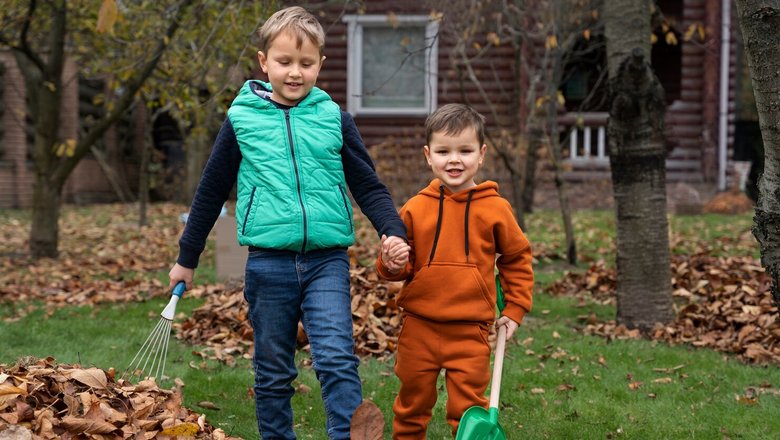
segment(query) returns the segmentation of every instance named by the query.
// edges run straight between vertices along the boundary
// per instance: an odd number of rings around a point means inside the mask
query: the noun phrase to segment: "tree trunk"
[[[528,125],[528,147],[526,156],[524,182],[522,196],[522,205],[525,213],[532,213],[533,209],[538,154],[543,142],[543,130],[539,125],[535,117],[532,117]]]
[[[36,171],[36,180],[33,199],[33,220],[30,232],[30,250],[33,258],[56,257],[58,253],[58,225],[61,194],[67,178],[104,133],[118,120],[130,105],[135,95],[155,69],[181,22],[183,15],[193,0],[181,0],[173,12],[170,23],[164,34],[158,38],[156,47],[151,48],[151,56],[123,86],[124,92],[107,115],[99,120],[73,145],[58,143],[60,120],[63,70],[65,57],[65,40],[67,33],[67,15],[69,3],[64,0],[49,1],[40,4],[49,10],[41,12],[36,2],[31,2],[25,19],[31,22],[40,14],[48,15],[48,41],[43,56],[33,51],[25,31],[21,34],[19,45],[10,46],[25,77],[25,85],[32,116],[35,122],[35,140],[33,155]]]
[[[565,244],[567,263],[577,265],[576,243],[566,182],[563,175],[561,146],[558,119],[558,102],[557,97],[558,89],[563,73],[563,57],[557,52],[562,49],[558,47],[550,49],[550,62],[546,71],[550,74],[547,84],[546,94],[548,98],[545,113],[546,118],[545,122],[547,131],[549,133],[548,146],[550,153],[550,159],[552,163],[554,172],[554,178],[565,235]]]
[[[516,155],[512,153],[518,149],[515,148],[508,148],[502,144],[494,141],[496,152],[507,170],[509,174],[509,179],[511,187],[511,191],[512,199],[511,203],[514,210],[517,222],[521,229],[525,230],[524,215],[525,211],[524,209],[522,193],[523,189],[523,178],[516,172],[518,159]]]
[[[568,189],[563,175],[563,171],[561,161],[561,145],[559,139],[559,131],[557,119],[555,99],[551,99],[551,102],[548,106],[549,112],[547,116],[547,122],[550,134],[548,141],[551,159],[554,170],[554,181],[558,198],[565,235],[565,243],[567,262],[572,265],[577,265],[576,240],[574,234],[570,205],[568,197]]]
[[[59,117],[62,99],[62,76],[64,68],[64,42],[66,18],[66,7],[63,2],[52,2],[52,20],[50,28],[49,51],[45,60],[33,55],[28,48],[14,51],[15,58],[25,77],[25,86],[31,110],[34,116],[34,134],[33,157],[35,168],[35,180],[33,194],[33,214],[29,240],[31,255],[36,258],[43,257],[56,258],[58,254],[58,225],[61,195],[65,180],[52,177],[52,172],[68,153],[65,148],[58,144],[58,135],[61,123]]]
[[[764,171],[758,183],[759,197],[755,210],[753,233],[759,243],[762,264],[771,278],[771,291],[776,305],[780,308],[780,106],[777,101],[780,90],[780,77],[777,73],[780,54],[780,0],[737,0],[736,5],[750,71],[764,147]]]
[[[58,222],[60,210],[61,186],[56,185],[42,175],[35,179],[33,194],[33,210],[30,240],[30,251],[32,255],[39,257],[56,258],[58,254],[57,244],[58,240]]]
[[[665,151],[663,139],[663,124],[665,109],[663,90],[649,63],[650,45],[650,5],[648,0],[611,0],[604,3],[604,13],[609,73],[610,105],[608,128],[609,152],[617,221],[617,321],[631,328],[650,329],[655,323],[666,323],[674,318],[671,290],[670,256],[666,210],[665,169]]]
[[[524,184],[525,182],[523,176],[520,175],[513,171],[513,169],[509,169],[511,185],[512,202],[518,224],[522,230],[526,231],[525,220],[525,213],[527,212],[524,198],[523,197],[525,189]]]

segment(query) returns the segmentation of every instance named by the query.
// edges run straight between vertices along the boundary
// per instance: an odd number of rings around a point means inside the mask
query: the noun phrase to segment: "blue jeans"
[[[359,360],[354,353],[350,293],[349,260],[345,249],[326,249],[302,254],[288,251],[268,250],[255,250],[249,253],[246,268],[244,294],[249,306],[249,319],[254,331],[255,350],[254,357],[256,412],[259,432],[263,439],[295,439],[291,399],[295,392],[291,383],[297,376],[295,361],[296,341],[298,322],[302,321],[310,343],[313,366],[320,383],[327,419],[327,432],[330,439],[348,439],[352,413],[362,401],[362,388],[358,373]]]

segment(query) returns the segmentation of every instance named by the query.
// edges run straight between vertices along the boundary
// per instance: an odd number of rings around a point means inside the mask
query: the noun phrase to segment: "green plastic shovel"
[[[505,432],[498,422],[498,407],[502,370],[506,339],[506,326],[501,326],[498,330],[489,404],[489,410],[476,406],[470,408],[463,414],[457,430],[456,440],[506,440]]]

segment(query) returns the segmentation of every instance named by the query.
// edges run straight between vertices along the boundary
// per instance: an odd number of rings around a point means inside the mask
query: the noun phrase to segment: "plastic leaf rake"
[[[172,325],[177,303],[186,289],[185,283],[181,280],[173,289],[170,301],[161,313],[161,318],[135,356],[121,377],[151,377],[155,378],[159,381],[163,380],[164,371]]]

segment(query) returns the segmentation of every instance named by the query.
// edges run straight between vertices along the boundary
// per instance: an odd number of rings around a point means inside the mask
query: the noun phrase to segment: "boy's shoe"
[[[364,400],[356,409],[352,416],[350,430],[350,436],[351,440],[382,440],[385,426],[385,421],[381,411],[371,400]]]

